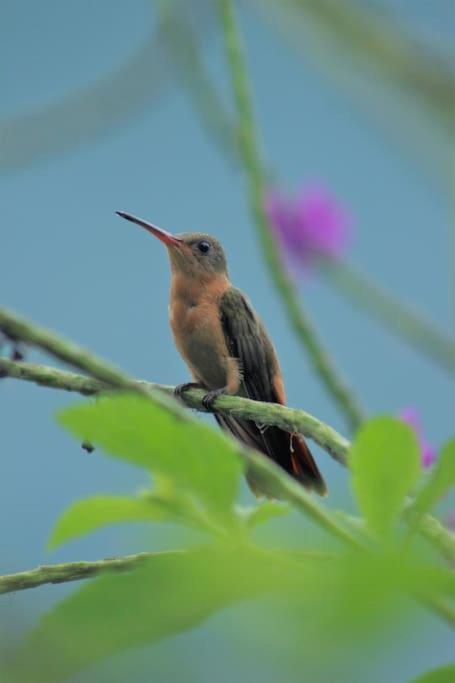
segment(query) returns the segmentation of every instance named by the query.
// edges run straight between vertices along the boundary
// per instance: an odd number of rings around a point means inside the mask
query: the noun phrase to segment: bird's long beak
[[[183,244],[183,240],[160,228],[144,220],[122,211],[116,211],[117,215],[144,228],[160,240],[167,246],[179,246]]]

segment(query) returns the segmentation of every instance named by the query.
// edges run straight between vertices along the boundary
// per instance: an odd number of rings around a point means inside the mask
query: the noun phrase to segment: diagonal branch
[[[180,420],[189,419],[180,405],[160,391],[145,387],[143,383],[134,380],[85,349],[63,338],[48,330],[28,321],[14,313],[0,308],[0,331],[14,341],[21,341],[35,346],[76,367],[89,373],[96,379],[106,384],[110,390],[128,391],[145,397],[160,405]],[[323,507],[294,479],[272,461],[262,455],[244,447],[237,442],[238,455],[245,461],[249,469],[259,481],[267,482],[268,488],[275,497],[290,501],[297,509],[302,511],[321,527],[343,542],[358,548],[360,543],[343,524],[339,522]]]
[[[329,426],[303,411],[273,404],[263,403],[237,397],[223,396],[216,403],[216,410],[243,418],[256,420],[262,423],[278,426],[291,432],[299,432],[316,442],[339,463],[346,466],[349,442]],[[16,362],[0,357],[0,376],[32,382],[45,387],[77,393],[88,396],[104,392],[109,389],[105,384],[89,377],[42,365]],[[451,563],[455,562],[455,540],[452,533],[438,520],[428,514],[420,523],[420,534],[430,543],[437,546],[442,555]],[[202,412],[206,410],[202,404],[203,390],[190,390],[185,395],[185,400],[188,406]],[[138,380],[137,383],[149,391],[157,390],[172,395],[173,387]],[[351,518],[352,523],[358,522],[358,518]],[[407,511],[403,514],[406,518]]]
[[[264,424],[278,426],[293,434],[298,432],[311,439],[325,450],[338,462],[345,466],[349,442],[328,425],[302,410],[294,409],[276,404],[260,402],[233,396],[220,396],[216,402],[216,412],[226,413],[230,415],[260,422]],[[22,362],[15,362],[5,358],[0,358],[0,376],[13,378],[35,383],[41,386],[88,395],[93,395],[113,390],[108,384],[87,376],[79,375],[47,366]],[[202,403],[205,392],[199,389],[192,389],[184,393],[184,400],[189,407],[202,412],[207,412]],[[137,380],[134,385],[151,394],[157,390],[173,396],[174,387]]]
[[[172,401],[155,385],[134,380],[81,347],[5,309],[0,309],[0,331],[13,340],[30,344],[49,352],[56,357],[92,375],[98,382],[91,386],[87,383],[90,379],[63,372],[61,387],[58,380],[60,371],[40,366],[14,363],[0,358],[0,370],[13,373],[24,380],[28,368],[29,376],[25,379],[64,389],[90,393],[105,386],[109,389],[130,391],[152,399],[162,404],[181,419],[186,419],[177,401]],[[301,425],[302,432],[319,443],[334,455],[333,446],[345,461],[350,444],[328,426],[302,411],[247,400],[236,397],[222,397],[215,402],[215,407],[223,406],[234,414],[256,420],[262,423],[279,424],[276,420],[283,418],[288,425],[283,428],[300,432],[297,423]],[[294,480],[273,462],[257,453],[239,446],[239,454],[247,463],[252,472],[270,483],[270,487],[277,492],[277,496],[289,501],[298,509],[302,510],[317,523],[345,543],[358,548],[359,543],[343,524],[335,524],[333,518]],[[445,529],[437,519],[427,515],[424,529],[418,529],[445,557],[455,557],[455,535]],[[202,393],[188,395],[188,402],[193,407],[199,407]],[[70,383],[71,378],[75,379],[74,384]]]
[[[90,578],[102,573],[126,571],[134,569],[140,564],[153,560],[156,556],[181,554],[181,550],[150,553],[145,552],[126,556],[109,558],[95,561],[82,561],[50,565],[43,565],[31,570],[0,576],[0,594],[34,588],[46,584],[53,584],[69,582]]]

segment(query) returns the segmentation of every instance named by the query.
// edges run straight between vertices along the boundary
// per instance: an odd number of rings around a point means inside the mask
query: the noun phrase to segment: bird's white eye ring
[[[211,246],[209,242],[205,241],[202,241],[197,244],[198,248],[202,253],[206,253],[209,251],[210,247]]]

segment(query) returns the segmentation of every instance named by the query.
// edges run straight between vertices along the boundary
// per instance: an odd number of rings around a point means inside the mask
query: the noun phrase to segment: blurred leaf
[[[428,672],[422,676],[412,680],[410,683],[454,683],[455,679],[455,665],[451,664]]]
[[[131,497],[111,496],[98,496],[78,501],[69,506],[60,517],[55,525],[48,542],[48,548],[52,549],[67,541],[87,534],[103,526],[122,522],[141,521],[157,521],[172,518],[164,501],[151,496],[147,499],[136,499]]]
[[[62,411],[59,415],[59,421],[79,438],[87,439],[106,450],[109,454],[171,478],[180,489],[193,495],[216,516],[225,519],[230,513],[236,495],[242,464],[234,442],[224,435],[199,422],[175,415],[163,406],[150,400],[130,395],[99,399],[94,405],[83,404]]]
[[[426,483],[417,495],[413,504],[409,509],[412,521],[412,530],[417,527],[423,515],[430,511],[433,506],[455,485],[455,439],[452,439],[444,446],[431,470],[429,478]]]
[[[224,550],[212,548],[187,552],[161,553],[139,569],[126,574],[106,575],[92,581],[64,600],[46,615],[18,649],[8,671],[11,681],[41,683],[54,683],[74,674],[90,664],[127,649],[147,645],[165,637],[184,631],[196,625],[216,611],[232,603],[258,594],[273,584],[273,579],[263,564],[261,557],[247,551]]]
[[[412,429],[399,420],[389,417],[379,417],[368,421],[362,426],[357,434],[350,451],[350,465],[352,472],[352,483],[359,506],[373,532],[384,537],[390,533],[402,507],[406,495],[415,483],[419,474],[419,446]]]
[[[237,508],[245,521],[248,527],[253,528],[258,525],[264,523],[273,518],[287,515],[289,513],[290,509],[289,505],[277,502],[278,501],[266,501],[266,502],[250,507]]]

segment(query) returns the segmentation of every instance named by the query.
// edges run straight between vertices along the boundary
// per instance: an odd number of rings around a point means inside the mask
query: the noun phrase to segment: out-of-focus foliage
[[[170,504],[156,496],[150,496],[138,499],[124,496],[98,496],[78,501],[71,505],[59,519],[53,530],[47,546],[52,549],[63,543],[88,533],[108,524],[137,521],[161,521],[174,518]]]
[[[216,518],[226,519],[230,512],[235,497],[242,464],[235,446],[232,441],[196,421],[181,420],[163,407],[135,396],[122,396],[112,399],[99,400],[95,405],[82,405],[60,413],[60,422],[78,436],[104,448],[110,454],[171,478],[178,490],[196,498],[198,504]]]
[[[192,627],[215,611],[237,600],[251,596],[266,585],[269,579],[255,557],[248,558],[247,554],[237,555],[227,550],[203,549],[158,555],[150,564],[129,574],[102,577],[78,590],[48,614],[19,649],[8,673],[11,679],[19,682],[50,683],[71,675],[87,665],[128,648],[152,643],[157,640]]]
[[[353,487],[361,509],[372,531],[383,537],[387,537],[393,529],[398,514],[403,504],[406,494],[410,492],[419,474],[419,451],[416,438],[410,427],[393,418],[384,417],[371,420],[362,427],[359,432],[350,454],[350,464],[353,474]]]
[[[354,522],[317,502],[325,515],[324,539],[315,551],[311,537],[296,532],[288,548],[279,532],[257,533],[256,527],[275,528],[291,508],[287,503],[269,500],[248,508],[237,505],[237,490],[245,468],[238,445],[203,424],[167,410],[166,406],[133,396],[120,395],[65,410],[58,418],[74,435],[152,475],[153,487],[138,496],[98,496],[74,502],[57,521],[48,543],[52,548],[108,525],[140,521],[156,524],[170,521],[181,525],[183,543],[174,551],[159,553],[124,573],[100,575],[75,590],[46,614],[1,667],[0,680],[9,683],[55,683],[125,650],[144,646],[194,627],[217,612],[242,601],[249,607],[263,599],[265,619],[259,619],[253,609],[244,630],[262,634],[280,613],[280,634],[272,637],[289,645],[297,667],[304,665],[310,651],[326,657],[329,671],[331,657],[354,645],[359,652],[404,623],[411,630],[416,609],[427,609],[449,622],[454,622],[455,580],[453,572],[416,540],[419,522],[455,484],[455,441],[447,443],[428,477],[420,478],[419,447],[414,432],[394,418],[377,418],[365,423],[356,437],[351,450],[352,488],[362,517]],[[452,65],[424,50],[385,14],[380,18],[360,2],[329,0],[290,0],[249,3],[257,11],[274,19],[274,28],[284,28],[315,61],[334,74],[337,84],[354,95],[359,105],[411,150],[446,172],[453,126],[454,83]],[[157,3],[157,27],[119,70],[64,100],[0,124],[3,149],[0,170],[8,171],[68,150],[108,132],[119,122],[136,115],[169,85],[172,67],[183,82],[207,131],[217,138],[227,156],[238,161],[237,129],[209,77],[199,49],[213,2],[169,2]],[[445,667],[421,677],[414,683],[449,683],[455,679],[455,667]],[[341,544],[339,534],[327,540],[331,521],[355,536],[359,547]],[[189,529],[205,532],[198,548]],[[351,288],[369,293],[351,276]],[[370,290],[368,302],[385,298]],[[401,521],[405,505],[408,528]],[[410,507],[408,496],[418,491]]]
[[[257,544],[248,533],[253,526],[287,513],[288,506],[270,500],[249,510],[236,506],[236,493],[242,468],[235,443],[195,420],[179,419],[163,407],[141,397],[123,395],[64,410],[58,419],[79,438],[87,438],[99,448],[158,475],[155,490],[135,498],[108,496],[78,501],[65,512],[57,524],[50,541],[54,545],[91,531],[103,524],[141,520],[155,523],[173,518],[190,527],[198,525],[208,533],[206,546],[158,553],[131,571],[114,575],[101,575],[77,590],[48,613],[19,646],[3,672],[9,682],[30,681],[37,683],[57,682],[105,658],[131,648],[143,646],[195,626],[210,615],[237,602],[263,597],[272,619],[278,605],[290,634],[311,622],[311,634],[306,636],[306,648],[322,648],[327,655],[340,651],[354,639],[359,646],[380,636],[396,620],[406,620],[415,599],[431,607],[452,602],[455,596],[454,574],[421,553],[415,555],[410,546],[402,546],[397,533],[405,496],[414,485],[418,471],[418,448],[411,429],[394,418],[377,418],[365,424],[354,443],[351,456],[354,491],[372,532],[389,535],[389,546],[373,545],[370,536],[359,533],[364,550],[347,547],[316,553],[305,544],[288,551],[274,542]]]

